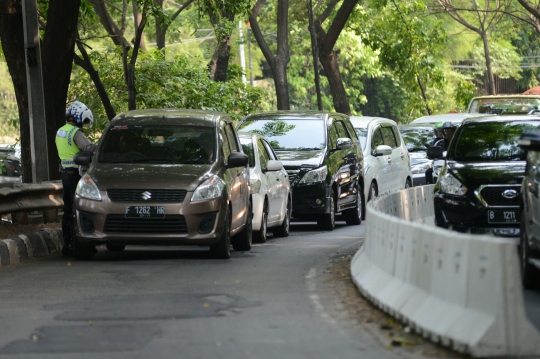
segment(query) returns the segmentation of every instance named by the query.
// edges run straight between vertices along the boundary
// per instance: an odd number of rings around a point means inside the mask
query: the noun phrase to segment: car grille
[[[114,233],[153,234],[170,234],[187,233],[187,226],[184,216],[178,215],[172,215],[161,218],[127,218],[122,215],[107,215],[104,233]]]
[[[299,170],[287,170],[287,171],[289,178],[289,183],[295,182],[294,181],[298,175],[299,174]]]
[[[110,199],[115,202],[140,202],[142,199],[146,202],[182,202],[186,196],[187,190],[155,190],[133,189],[108,189],[107,193]]]
[[[520,186],[486,186],[480,192],[481,197],[488,206],[497,206],[512,207],[520,205]],[[506,198],[502,195],[505,190],[513,190],[517,192],[517,196],[513,198]]]

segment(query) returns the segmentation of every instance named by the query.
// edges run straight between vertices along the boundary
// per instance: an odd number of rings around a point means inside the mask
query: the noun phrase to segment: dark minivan
[[[508,237],[520,236],[520,192],[525,170],[526,152],[518,146],[518,140],[522,133],[535,129],[540,125],[540,117],[531,115],[512,116],[492,116],[464,121],[455,134],[446,153],[446,162],[440,173],[439,180],[435,186],[434,199],[436,224],[441,227],[450,228],[461,232],[482,233]],[[436,158],[442,155],[442,147],[431,147],[428,151],[429,156]]]
[[[337,113],[317,111],[278,111],[247,115],[238,125],[238,130],[255,133],[265,136],[288,172],[292,193],[292,217],[307,220],[316,220],[322,229],[333,230],[335,226],[335,215],[341,212],[348,225],[356,225],[361,223],[365,207],[363,172],[363,159],[362,148],[349,118],[345,115]]]

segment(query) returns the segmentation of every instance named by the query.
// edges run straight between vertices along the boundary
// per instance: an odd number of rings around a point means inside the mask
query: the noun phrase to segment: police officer
[[[94,122],[93,115],[89,108],[81,102],[76,101],[68,107],[66,114],[66,124],[57,131],[55,142],[61,162],[61,174],[63,189],[63,196],[64,208],[62,221],[63,243],[62,254],[66,256],[73,254],[73,207],[75,196],[76,187],[81,177],[79,173],[78,167],[73,161],[74,155],[81,151],[87,151],[94,152],[96,148],[86,137],[81,130],[83,126],[92,127]]]

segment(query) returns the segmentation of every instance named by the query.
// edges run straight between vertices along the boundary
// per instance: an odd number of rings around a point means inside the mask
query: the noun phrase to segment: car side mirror
[[[390,146],[386,145],[381,145],[377,146],[373,154],[373,155],[377,157],[380,156],[384,156],[389,155],[392,153],[392,149]]]
[[[246,154],[239,152],[234,152],[229,155],[228,160],[227,168],[244,167],[248,165],[249,161],[248,157]]]
[[[279,171],[284,168],[283,167],[282,162],[278,160],[269,160],[267,163],[266,170],[269,171]]]
[[[540,151],[540,131],[535,131],[533,132],[527,132],[523,133],[517,142],[519,147],[524,150],[529,151]]]
[[[436,146],[432,146],[427,149],[427,158],[432,159],[438,159],[445,158],[446,155],[445,152],[442,147]]]
[[[336,141],[336,149],[339,150],[351,149],[353,146],[353,144],[350,138],[338,138]]]
[[[73,160],[75,164],[82,166],[89,166],[92,160],[93,154],[93,152],[86,151],[82,151],[74,155]]]

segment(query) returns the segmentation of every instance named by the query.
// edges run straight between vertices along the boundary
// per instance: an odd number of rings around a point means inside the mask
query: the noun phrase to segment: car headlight
[[[252,189],[252,193],[259,193],[261,186],[261,182],[257,177],[253,177],[251,178],[250,179],[250,184]]]
[[[466,194],[468,190],[462,183],[449,173],[447,171],[443,176],[439,178],[439,186],[441,192],[449,194],[462,196]]]
[[[305,184],[312,183],[321,182],[325,180],[327,176],[327,168],[328,167],[325,166],[312,170],[306,173],[302,178],[299,183],[300,184]]]
[[[88,199],[93,200],[101,201],[101,195],[99,190],[97,186],[91,177],[86,173],[79,181],[77,185],[76,191],[76,195],[80,197]]]
[[[413,166],[411,170],[412,174],[419,174],[424,173],[431,167],[429,162],[425,162],[427,163],[421,163]]]
[[[220,178],[216,176],[212,176],[199,185],[192,196],[191,201],[198,201],[209,200],[221,197],[223,190],[225,186],[225,182]]]

